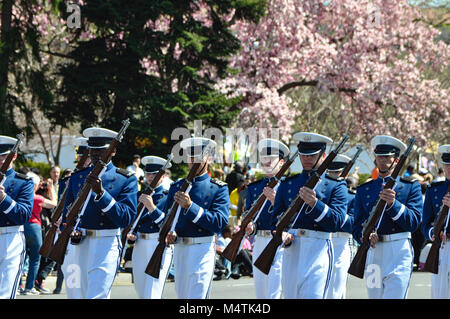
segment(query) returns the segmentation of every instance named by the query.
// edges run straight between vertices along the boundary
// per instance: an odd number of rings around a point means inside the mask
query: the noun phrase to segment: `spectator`
[[[222,256],[224,250],[231,241],[232,235],[232,225],[227,225],[222,231],[220,235],[218,236],[216,246],[216,265],[215,276],[212,280],[221,280],[225,274],[225,279],[229,279],[231,272],[231,262]]]
[[[406,170],[404,174],[403,175],[404,178],[408,178],[415,173],[415,171],[414,166],[410,164],[411,165],[408,165]]]
[[[240,226],[241,217],[244,212],[246,206],[247,186],[251,181],[251,176],[247,173],[244,184],[241,188],[241,192],[240,190],[239,195],[236,218],[238,220],[236,221],[238,226]]]
[[[238,224],[237,223],[237,219],[238,203],[240,195],[239,195],[241,191],[245,184],[245,180],[244,176],[238,176],[238,183],[236,188],[231,192],[230,197],[230,209],[229,224],[233,227]]]
[[[238,279],[242,276],[253,276],[252,259],[252,246],[247,236],[245,236],[243,240],[243,244],[237,255],[235,260],[231,267],[232,267],[231,274],[230,276],[234,279]],[[239,226],[235,226],[235,232],[239,231]]]
[[[436,182],[445,181],[445,176],[443,168],[439,168],[438,172],[438,176],[432,181],[433,183]]]
[[[133,157],[133,161],[131,166],[130,164],[126,169],[131,172],[133,172],[138,180],[145,175],[143,170],[140,168],[141,158],[139,155],[135,154]]]
[[[50,178],[52,179],[53,183],[53,187],[55,191],[56,195],[58,193],[59,181],[61,170],[59,166],[54,166],[50,168]]]
[[[236,161],[234,165],[234,170],[228,174],[225,181],[228,185],[229,192],[231,195],[231,193],[237,186],[239,182],[239,181],[244,179],[244,177],[243,172],[242,174],[244,164],[240,161]]]
[[[39,293],[34,287],[36,277],[38,272],[40,260],[39,250],[42,244],[41,212],[43,208],[52,208],[57,205],[56,196],[53,187],[53,183],[51,179],[47,179],[49,200],[37,193],[38,189],[42,186],[39,176],[29,173],[33,179],[34,185],[34,193],[35,191],[32,214],[28,222],[25,223],[24,228],[24,233],[25,237],[27,254],[29,255],[29,266],[25,288],[22,294],[27,295],[35,295]]]

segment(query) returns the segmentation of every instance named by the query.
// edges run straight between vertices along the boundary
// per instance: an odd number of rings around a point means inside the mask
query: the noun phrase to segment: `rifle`
[[[254,264],[257,268],[267,275],[269,272],[278,248],[283,242],[282,235],[285,230],[291,227],[291,222],[295,216],[298,216],[306,204],[303,199],[302,200],[298,194],[283,215],[281,215],[277,224],[275,234],[258,258]],[[313,172],[304,186],[313,189],[319,181],[322,175],[330,165],[340,150],[349,138],[348,134],[344,134],[342,139],[336,147],[325,159],[316,171]]]
[[[159,278],[160,270],[162,266],[162,260],[166,245],[165,241],[168,234],[173,231],[176,225],[181,208],[176,201],[174,201],[169,211],[169,213],[160,230],[158,240],[159,242],[152,255],[145,270],[145,273],[155,278]],[[180,191],[186,193],[190,190],[192,186],[192,182],[197,173],[197,172],[200,167],[201,161],[195,161],[189,172],[188,176],[181,186]],[[203,159],[208,151],[208,146],[205,151],[201,156]]]
[[[370,247],[370,243],[369,238],[372,233],[377,231],[379,225],[387,205],[385,201],[378,198],[377,202],[363,226],[362,243],[358,248],[357,252],[353,259],[348,271],[348,273],[362,279],[364,275],[367,254]],[[392,174],[386,183],[383,189],[392,189],[395,185],[395,181],[405,163],[408,156],[415,142],[415,137],[411,137],[408,142],[409,144],[406,150],[401,156]]]
[[[360,146],[358,146],[357,149],[357,151],[349,163],[347,163],[347,164],[340,176],[341,177],[346,178],[346,177],[348,174],[362,151],[362,147]]]
[[[435,222],[433,232],[434,236],[434,240],[428,254],[427,259],[424,266],[424,270],[438,275],[439,259],[439,250],[441,246],[441,242],[440,233],[445,230],[446,219],[448,218],[449,210],[449,206],[443,205]],[[450,184],[447,189],[446,193],[450,193]]]
[[[249,209],[242,221],[239,231],[234,234],[231,242],[227,245],[222,254],[222,255],[233,263],[234,262],[238,252],[241,245],[242,240],[245,235],[245,230],[248,224],[252,222],[265,205],[267,198],[262,192],[259,196]],[[275,176],[269,180],[266,187],[274,188],[279,182],[281,178],[294,161],[299,153],[299,149],[292,155],[289,158],[283,165]]]
[[[23,133],[21,133],[16,136],[17,140],[15,144],[11,150],[8,154],[0,169],[0,185],[3,185],[6,180],[6,173],[10,166],[14,158],[14,157],[18,152],[18,150],[22,141],[24,137]]]
[[[138,214],[135,217],[130,225],[123,229],[121,234],[122,252],[122,259],[126,250],[125,248],[125,244],[127,240],[127,236],[130,232],[132,233],[136,227],[145,209],[144,203],[139,202],[137,209]],[[154,192],[154,190],[157,186],[163,175],[164,175],[167,168],[173,157],[170,153],[166,162],[163,167],[159,169],[158,173],[156,175],[153,179],[151,183],[142,193],[151,196]]]
[[[48,257],[61,265],[63,264],[68,243],[70,236],[72,233],[80,211],[87,200],[89,200],[88,196],[91,194],[91,187],[89,183],[84,182],[83,186],[77,196],[76,200],[68,207],[67,221],[66,227],[64,228],[50,252]],[[97,178],[107,164],[111,159],[113,153],[118,144],[122,139],[124,134],[130,123],[129,119],[122,121],[123,125],[118,134],[114,137],[109,146],[102,156],[101,160],[96,163],[89,175]]]
[[[56,224],[61,217],[65,202],[66,195],[68,190],[69,181],[70,177],[68,178],[64,191],[60,200],[57,206],[53,211],[51,221],[51,227],[47,232],[42,245],[39,251],[39,254],[44,257],[48,257],[51,250],[53,246],[58,227]],[[76,167],[74,171],[75,172],[83,168],[86,162],[89,157],[89,150],[90,149],[86,148],[82,156],[78,162]]]

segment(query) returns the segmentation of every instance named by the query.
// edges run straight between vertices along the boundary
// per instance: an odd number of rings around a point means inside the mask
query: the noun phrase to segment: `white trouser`
[[[209,243],[195,244],[187,245],[180,243],[174,244],[174,256],[175,288],[177,295],[179,299],[205,299],[209,297],[209,292],[214,271],[215,261],[215,245],[214,241]]]
[[[285,248],[283,253],[282,278],[282,288],[283,294],[286,299],[325,299],[333,266],[333,251],[330,239],[301,236],[295,236],[291,246]],[[327,234],[322,232],[314,232],[317,233]]]
[[[277,251],[271,268],[268,275],[264,274],[258,268],[253,265],[253,271],[255,290],[257,299],[280,299],[282,290],[281,288],[282,272],[282,264],[283,254],[284,248],[279,247]],[[273,237],[261,237],[263,236],[255,236],[255,241],[253,249],[253,260],[257,259],[272,238]]]
[[[334,258],[334,263],[327,295],[326,299],[345,299],[346,293],[346,287],[348,275],[348,271],[351,261],[351,254],[349,242],[350,238],[337,238],[333,237],[331,240],[333,248]]]
[[[18,288],[24,262],[26,250],[25,245],[25,239],[22,226],[21,231],[18,230],[13,232],[0,234],[0,299],[14,299]]]
[[[61,266],[61,271],[63,272],[65,287],[66,294],[68,299],[81,299],[82,297],[81,293],[80,276],[80,270],[79,266],[75,262],[75,255],[76,245],[72,245],[69,240],[66,251],[63,264]]]
[[[431,299],[450,299],[450,242],[447,242],[444,247],[439,250],[439,263],[438,274],[432,274],[431,293]]]
[[[381,242],[377,242],[374,248],[370,247],[367,255],[365,271],[364,275],[369,299],[406,299],[413,267],[413,258],[414,254],[410,239],[405,238],[397,240]]]
[[[93,237],[85,237],[78,245],[71,245],[72,251],[68,253],[73,256],[63,263],[69,262],[73,263],[65,265],[66,272],[70,273],[70,277],[66,281],[67,285],[70,283],[72,289],[79,289],[73,293],[74,298],[87,299],[109,299],[111,290],[119,265],[121,248],[120,235],[113,236]]]
[[[135,289],[140,299],[161,299],[168,272],[172,261],[173,251],[173,246],[166,247],[162,261],[162,268],[160,271],[159,278],[157,279],[145,273],[148,263],[152,256],[154,251],[158,244],[158,238],[146,239],[138,238],[132,252],[132,267]]]

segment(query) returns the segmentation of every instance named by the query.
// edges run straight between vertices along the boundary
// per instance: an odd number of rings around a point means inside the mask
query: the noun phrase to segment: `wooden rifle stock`
[[[357,149],[357,151],[351,160],[346,166],[340,176],[341,177],[342,177],[345,179],[348,174],[355,163],[357,159],[362,151],[362,147],[360,146],[358,146]]]
[[[298,194],[294,200],[283,215],[281,215],[276,227],[274,236],[273,237],[255,262],[254,264],[259,270],[267,275],[269,272],[273,262],[277,249],[283,242],[282,234],[286,229],[290,228],[290,225],[294,217],[299,214],[305,202]],[[330,165],[340,150],[349,138],[348,134],[344,134],[343,138],[337,147],[330,153],[319,167],[310,177],[304,186],[313,189],[319,181],[321,176]]]
[[[139,202],[137,209],[137,213],[130,225],[123,229],[121,236],[121,242],[123,251],[125,251],[125,244],[127,240],[127,236],[130,231],[134,231],[134,227],[136,227],[137,223],[140,219],[144,210],[144,203]],[[143,194],[150,195],[154,192],[154,190],[157,186],[162,177],[165,173],[168,165],[172,159],[174,155],[170,154],[164,166],[158,170],[158,172],[153,179],[151,183],[143,192]]]
[[[11,150],[8,154],[5,160],[0,168],[0,182],[3,182],[4,176],[5,178],[6,173],[10,166],[14,158],[14,157],[17,153],[20,145],[24,137],[23,133],[21,133],[16,136],[17,140],[15,144]]]
[[[51,227],[47,232],[42,245],[39,251],[39,254],[44,257],[48,257],[51,250],[53,246],[57,231],[58,227],[56,224],[61,217],[64,206],[69,183],[69,177],[64,191],[60,200],[57,206],[53,212],[51,219]],[[89,150],[90,149],[86,148],[82,156],[78,162],[76,167],[75,172],[83,168],[86,162],[89,157]]]
[[[449,213],[449,207],[444,204],[434,224],[433,232],[434,236],[434,240],[430,249],[424,266],[424,270],[431,273],[438,274],[439,262],[439,250],[441,246],[441,240],[440,235],[441,231],[444,231],[445,227],[446,220]],[[449,186],[446,193],[450,193],[450,184]]]
[[[367,254],[370,247],[369,237],[375,230],[385,210],[386,202],[379,198],[374,208],[371,212],[364,226],[362,237],[362,244],[358,248],[356,253],[348,270],[348,273],[362,279],[364,275]],[[401,156],[391,176],[385,184],[384,189],[392,189],[395,185],[396,179],[405,163],[415,141],[415,137],[409,138],[409,144],[407,149]]]
[[[254,203],[250,208],[241,223],[239,231],[234,234],[232,240],[226,247],[222,253],[222,256],[226,258],[232,262],[234,262],[240,247],[242,240],[245,235],[245,230],[249,223],[252,222],[264,204],[266,199],[266,197],[262,192]],[[299,153],[298,149],[283,165],[273,179],[272,177],[266,186],[273,189],[277,184],[288,169],[297,157]]]
[[[159,234],[159,242],[145,270],[145,273],[155,278],[159,278],[163,255],[166,247],[166,237],[170,231],[174,222],[176,215],[177,210],[179,206],[175,200],[172,205],[168,216],[161,228]],[[181,192],[185,192],[191,184],[193,179],[196,175],[201,163],[195,162],[191,168],[189,172],[188,176],[182,185],[180,189]]]
[[[91,186],[85,181],[76,199],[68,209],[68,212],[66,222],[66,227],[64,228],[50,252],[48,258],[54,260],[57,264],[62,265],[64,261],[65,254],[70,237],[74,229],[79,213],[83,206],[91,190]],[[88,176],[98,177],[104,167],[111,159],[112,155],[130,123],[128,119],[123,121],[123,125],[117,136],[113,139],[99,162],[95,163],[94,167]]]

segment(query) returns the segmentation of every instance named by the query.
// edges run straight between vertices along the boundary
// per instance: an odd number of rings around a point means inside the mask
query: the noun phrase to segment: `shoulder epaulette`
[[[374,181],[373,179],[368,179],[370,180],[367,180],[362,184],[356,187],[358,188],[366,185]]]
[[[284,179],[284,181],[287,181],[295,178],[299,176],[301,174],[299,173],[297,174],[296,174],[289,176]]]
[[[134,173],[127,170],[121,168],[117,168],[116,171],[118,173],[128,178],[128,177],[132,177],[130,176],[134,175]]]
[[[407,178],[401,177],[400,180],[401,181],[405,183],[407,183],[411,184],[415,182],[415,180],[413,181]]]
[[[211,182],[222,187],[227,185],[228,184],[224,182],[217,179],[211,178],[213,179],[210,179]]]
[[[260,180],[257,180],[248,184],[247,183],[247,187],[252,186],[250,185],[255,185],[261,182],[263,179],[258,179]]]
[[[79,170],[77,170],[71,173],[71,175],[67,178],[70,178],[72,176],[80,173],[83,172],[88,169],[92,167],[90,166],[83,168]]]
[[[337,181],[342,181],[345,179],[342,177],[334,177],[330,175],[326,174],[325,177],[332,180]]]
[[[433,187],[439,186],[445,183],[445,181],[440,181],[436,182],[431,183],[430,187],[429,185],[430,188]]]
[[[26,180],[31,180],[31,177],[28,176],[24,174],[20,173],[17,173],[17,171],[15,176],[18,178]]]

